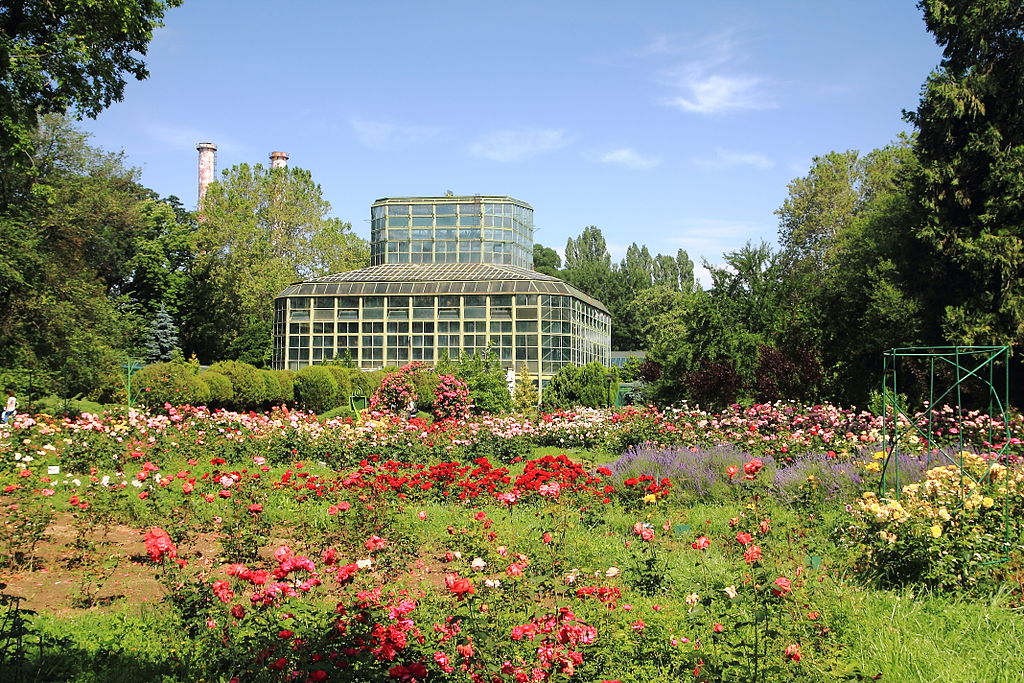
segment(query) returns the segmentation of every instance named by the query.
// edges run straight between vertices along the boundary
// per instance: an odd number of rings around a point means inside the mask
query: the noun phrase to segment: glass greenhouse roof
[[[608,309],[600,302],[557,278],[516,266],[473,263],[438,263],[434,264],[384,264],[330,275],[294,283],[280,293],[277,297],[318,295],[401,294],[446,294],[529,293],[560,294],[573,296],[607,313]]]

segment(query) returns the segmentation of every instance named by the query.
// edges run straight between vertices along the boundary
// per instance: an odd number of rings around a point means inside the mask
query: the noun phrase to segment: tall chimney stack
[[[274,151],[269,156],[271,169],[282,168],[286,168],[289,156],[287,153],[279,151]]]
[[[197,149],[199,153],[198,176],[198,207],[201,207],[204,198],[209,184],[213,182],[216,170],[216,154],[217,146],[209,142],[202,142],[197,145]]]

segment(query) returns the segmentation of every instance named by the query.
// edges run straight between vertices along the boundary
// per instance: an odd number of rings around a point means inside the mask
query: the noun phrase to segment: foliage
[[[193,269],[187,320],[183,330],[189,347],[205,360],[229,357],[248,359],[255,364],[264,364],[271,358],[273,298],[292,281],[363,266],[369,255],[364,242],[351,234],[351,225],[329,216],[330,205],[308,171],[294,167],[272,168],[242,164],[223,171],[221,179],[209,185],[202,207],[202,219],[193,235],[193,247],[198,256]]]
[[[611,386],[615,383],[614,377],[600,362],[593,362],[581,367],[570,364],[563,366],[545,386],[542,401],[545,408],[566,408],[575,406],[594,407],[609,406]]]
[[[231,382],[232,393],[227,405],[239,410],[253,409],[263,404],[268,398],[265,382],[257,369],[251,365],[237,361],[220,361],[211,365],[209,370],[224,376]]]
[[[536,413],[540,400],[536,382],[529,371],[528,367],[525,363],[521,363],[518,369],[515,388],[513,394],[513,407],[516,412],[520,414],[531,415]]]
[[[903,486],[898,498],[890,491],[883,499],[873,493],[865,493],[858,499],[853,513],[855,524],[850,528],[848,538],[858,551],[863,568],[882,585],[891,586],[912,583],[949,591],[960,591],[976,586],[986,575],[983,570],[986,564],[998,561],[1024,549],[1016,538],[1008,545],[1008,524],[1022,513],[1024,475],[987,457],[962,451],[952,464],[941,465],[925,472],[924,481]]]
[[[142,404],[153,410],[162,410],[165,404],[172,406],[189,405],[204,405],[212,398],[208,384],[198,378],[193,369],[185,363],[163,362],[146,365],[132,375],[133,393],[137,394]]]
[[[338,383],[330,369],[319,365],[312,365],[301,368],[295,375],[295,392],[297,402],[306,409],[315,413],[323,413],[339,405]]]
[[[163,305],[170,311],[187,257],[179,248],[187,224],[179,219],[171,203],[163,201],[137,183],[137,172],[124,166],[122,155],[108,154],[89,146],[85,135],[73,129],[64,118],[50,116],[43,119],[34,139],[31,192],[0,211],[0,237],[5,245],[0,256],[0,344],[5,350],[3,364],[31,376],[34,393],[59,393],[66,397],[80,394],[95,399],[110,400],[124,355],[139,356],[139,348],[154,314]]]
[[[915,232],[939,267],[931,280],[940,291],[943,307],[934,311],[943,337],[957,344],[1019,344],[1024,323],[1024,213],[1020,199],[1024,184],[1021,174],[1024,145],[1024,125],[1013,102],[1024,94],[1021,75],[1024,64],[1024,18],[1014,3],[992,0],[980,3],[961,0],[921,0],[925,24],[943,50],[943,61],[924,83],[918,108],[905,116],[917,129],[914,150],[920,164],[913,178],[913,193],[922,210],[922,221],[915,225]]]
[[[215,407],[226,407],[231,404],[234,397],[234,390],[230,379],[225,375],[214,370],[208,370],[198,374],[198,379],[206,383],[209,389],[210,397],[210,404]]]
[[[436,420],[465,420],[469,415],[471,406],[469,389],[466,383],[453,375],[438,375],[437,384],[433,392],[435,396],[433,411]]]
[[[144,345],[145,356],[146,362],[170,361],[172,352],[178,349],[178,337],[177,326],[165,307],[161,306],[155,314]]]
[[[14,4],[7,8],[0,20],[3,60],[0,64],[0,86],[5,94],[0,103],[0,146],[4,181],[0,191],[0,206],[11,201],[11,182],[16,173],[31,167],[32,137],[41,115],[71,112],[93,118],[114,102],[122,100],[127,76],[142,80],[149,75],[140,57],[145,55],[155,28],[159,27],[167,9],[180,5],[181,0],[114,0],[95,6],[67,2],[55,7],[50,3],[33,0]]]
[[[505,372],[493,349],[489,349],[485,352],[477,352],[462,355],[445,370],[443,362],[438,364],[438,372],[453,374],[465,383],[469,389],[473,412],[479,413],[496,415],[511,412],[512,400]]]

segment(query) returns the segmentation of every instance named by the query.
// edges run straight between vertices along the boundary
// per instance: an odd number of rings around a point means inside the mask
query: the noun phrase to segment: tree
[[[89,146],[87,136],[74,129],[65,118],[50,114],[41,118],[31,155],[36,172],[29,178],[22,172],[19,183],[31,189],[16,202],[0,207],[0,322],[0,345],[4,350],[3,364],[31,372],[38,389],[110,399],[117,389],[120,364],[125,355],[138,355],[153,316],[162,305],[173,315],[174,288],[164,289],[159,285],[184,276],[168,256],[165,246],[182,234],[174,208],[137,183],[137,170],[126,168],[122,155],[107,153]]]
[[[272,344],[271,327],[274,297],[291,282],[367,265],[368,249],[364,241],[351,234],[351,225],[329,216],[330,205],[308,171],[293,167],[274,169],[243,164],[224,170],[221,180],[209,185],[201,210],[201,218],[193,239],[196,259],[193,271],[189,317],[185,326],[189,347],[205,360],[228,357],[243,358],[257,365],[269,361]]]
[[[557,277],[562,264],[561,258],[554,249],[535,243],[533,247],[533,262],[534,270],[541,273]]]
[[[604,237],[600,229],[595,226],[588,226],[576,240],[568,238],[565,251],[565,270],[571,270],[586,266],[593,265],[611,269],[611,260]]]
[[[170,361],[172,353],[178,348],[178,331],[173,319],[165,308],[161,306],[156,313],[146,336],[146,341],[144,345],[145,358],[147,363],[152,363],[160,361]]]
[[[521,363],[517,372],[515,388],[513,394],[513,406],[515,411],[521,414],[530,415],[536,413],[539,402],[539,395],[536,383],[525,363]]]
[[[943,268],[935,274],[940,280],[946,304],[941,319],[941,335],[950,342],[961,344],[1020,344],[1024,339],[1024,123],[1019,104],[1024,95],[1024,15],[1018,3],[1001,0],[921,0],[926,26],[943,50],[942,63],[926,80],[917,110],[905,116],[917,129],[915,150],[921,166],[914,180],[914,194],[924,212],[915,232],[938,257]]]
[[[122,99],[127,76],[142,80],[149,76],[141,57],[145,55],[154,29],[160,26],[166,9],[181,5],[181,0],[106,0],[99,2],[22,0],[5,4],[0,10],[0,148],[5,180],[10,180],[14,167],[30,168],[34,135],[40,115],[73,112],[78,115],[94,117],[112,103]],[[6,181],[0,188],[0,205],[10,200],[10,187]]]

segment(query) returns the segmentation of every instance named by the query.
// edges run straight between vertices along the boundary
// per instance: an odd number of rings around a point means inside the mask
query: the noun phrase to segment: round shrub
[[[412,380],[415,391],[418,396],[417,403],[418,410],[430,413],[433,411],[437,397],[435,392],[439,382],[439,374],[433,370],[427,368],[423,368],[412,374]]]
[[[414,362],[386,375],[377,389],[372,396],[370,402],[371,410],[398,414],[403,413],[411,402],[419,400],[412,378],[423,364]]]
[[[178,363],[163,362],[146,366],[133,374],[131,380],[133,394],[139,402],[152,410],[160,410],[167,404],[174,406],[189,404],[194,405],[205,404],[209,399],[209,390],[206,384],[198,380],[191,367]]]
[[[359,372],[359,374],[353,376],[353,390],[358,389],[359,395],[365,396],[368,400],[378,388],[386,375],[385,371],[379,370],[365,372]]]
[[[469,391],[465,382],[452,375],[440,375],[437,379],[436,389],[431,393],[436,393],[436,398],[434,404],[434,416],[439,420],[451,419],[462,420],[467,418],[471,407]]]
[[[230,380],[233,391],[233,396],[228,403],[228,407],[238,410],[249,410],[259,408],[267,398],[266,385],[259,371],[254,366],[238,361],[220,361],[210,366],[210,370],[221,373]]]
[[[295,392],[298,403],[306,409],[316,413],[326,412],[335,406],[338,389],[338,385],[333,373],[326,367],[315,365],[302,368],[295,375]]]
[[[333,407],[343,407],[348,409],[349,405],[349,399],[353,391],[352,374],[360,372],[358,370],[334,365],[323,366],[331,372],[337,384],[337,389]]]
[[[295,399],[295,391],[294,387],[295,379],[295,372],[290,370],[276,370],[272,371],[276,375],[281,388],[280,402],[285,403],[292,403]]]
[[[263,379],[266,391],[265,406],[280,405],[284,400],[282,387],[279,378],[275,371],[271,370],[261,369],[259,371]]]
[[[214,407],[225,407],[233,400],[233,388],[230,380],[224,375],[218,372],[208,370],[198,374],[197,379],[205,383],[208,387],[210,396],[209,400],[209,404]]]

